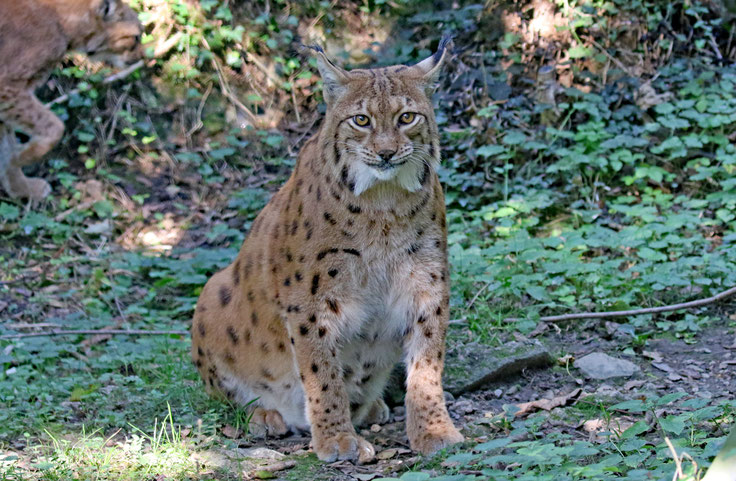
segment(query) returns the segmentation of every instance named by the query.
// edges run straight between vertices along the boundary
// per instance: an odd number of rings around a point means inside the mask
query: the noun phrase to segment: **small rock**
[[[603,396],[614,396],[621,393],[618,390],[611,386],[607,384],[602,384],[595,390],[596,394]]]
[[[398,450],[394,449],[386,449],[386,450],[379,452],[376,456],[377,459],[382,460],[386,460],[396,456]]]
[[[222,434],[226,437],[232,439],[236,439],[240,437],[242,435],[243,431],[228,424],[222,428]]]
[[[372,426],[371,424],[370,431],[373,433],[377,433],[381,431],[382,427],[378,424],[373,424]]]
[[[612,357],[600,352],[594,352],[576,360],[574,366],[582,371],[587,377],[595,379],[607,379],[617,377],[629,377],[639,370],[637,366],[629,361]]]
[[[476,410],[471,401],[463,399],[455,402],[453,406],[453,410],[461,414],[470,414]]]
[[[642,355],[645,357],[649,358],[656,362],[662,362],[663,358],[662,354],[656,351],[648,351],[644,350],[646,351],[642,351]]]
[[[450,392],[446,391],[444,391],[444,396],[445,402],[446,404],[454,402],[455,398]]]
[[[510,396],[515,394],[520,391],[520,385],[516,384],[507,390],[507,395],[509,395]]]
[[[633,389],[638,388],[644,385],[646,381],[640,380],[631,380],[633,381],[628,381],[624,386],[624,390],[629,391]]]
[[[252,448],[248,448],[238,449],[236,451],[239,456],[250,458],[272,460],[279,460],[285,457],[285,455],[277,451],[263,447],[256,447]]]
[[[668,373],[673,371],[673,370],[667,363],[661,362],[652,362],[652,366],[660,370]]]
[[[381,476],[380,473],[352,473],[351,476],[352,477],[361,481],[368,481],[372,480]]]
[[[501,389],[496,389],[493,393],[496,398],[501,398],[503,394],[503,390]]]

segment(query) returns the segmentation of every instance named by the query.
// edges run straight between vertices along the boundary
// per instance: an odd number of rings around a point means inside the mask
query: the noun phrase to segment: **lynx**
[[[394,365],[403,358],[407,366],[406,422],[411,448],[426,454],[464,440],[447,413],[441,384],[449,306],[444,195],[435,170],[440,161],[439,136],[430,97],[436,79],[448,54],[446,39],[435,54],[415,65],[346,71],[332,63],[320,48],[313,47],[323,83],[327,112],[320,130],[302,146],[292,175],[257,217],[235,261],[206,282],[197,304],[192,325],[192,359],[210,392],[243,405],[255,404],[251,424],[263,434],[282,435],[291,430],[311,430],[313,449],[321,460],[349,459],[364,463],[374,457],[374,447],[356,433],[355,425],[387,422],[390,413],[381,395]]]
[[[117,62],[126,62],[139,56],[138,42],[141,32],[141,26],[134,11],[120,0],[0,0],[0,141],[3,145],[12,144],[13,148],[3,148],[0,152],[0,184],[11,197],[42,199],[52,190],[44,179],[26,177],[20,169],[37,161],[56,145],[64,132],[63,122],[37,99],[34,92],[46,79],[54,65],[59,62],[68,50],[78,50]],[[15,139],[15,130],[30,137],[26,143],[18,145]]]

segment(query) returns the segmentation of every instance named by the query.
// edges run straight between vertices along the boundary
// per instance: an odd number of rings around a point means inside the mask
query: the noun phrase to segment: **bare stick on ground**
[[[102,329],[98,330],[58,330],[42,332],[19,334],[0,335],[0,340],[32,337],[53,336],[82,335],[131,335],[135,336],[142,335],[188,335],[190,332],[183,330],[109,330]]]
[[[666,312],[683,309],[698,307],[714,303],[720,301],[736,294],[736,286],[710,297],[687,302],[670,305],[648,308],[619,311],[574,313],[561,315],[539,317],[539,321],[546,322],[557,322],[582,319],[594,319],[616,317],[630,316],[654,313]],[[505,318],[504,322],[518,322],[524,320],[524,318]]]
[[[102,80],[101,84],[106,85],[125,78],[142,67],[144,64],[144,60],[139,60],[122,70]],[[77,94],[81,91],[75,88],[64,94],[52,100],[45,105],[48,107],[63,102],[67,101],[71,95]]]

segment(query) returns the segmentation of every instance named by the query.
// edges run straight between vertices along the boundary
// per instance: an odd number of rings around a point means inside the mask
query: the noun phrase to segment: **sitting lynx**
[[[138,56],[138,40],[142,30],[134,11],[120,0],[0,0],[0,144],[12,144],[14,148],[0,148],[0,183],[10,196],[39,200],[48,195],[51,189],[47,182],[39,178],[27,178],[22,171],[22,167],[37,161],[51,149],[61,138],[64,128],[62,121],[57,117],[35,97],[34,90],[42,84],[55,64],[59,62],[68,50],[77,50],[125,62]],[[15,140],[15,131],[19,131],[30,137],[27,143],[18,146]]]
[[[258,216],[235,261],[208,281],[199,297],[192,328],[192,357],[209,391],[244,405],[256,399],[251,426],[270,434],[284,434],[290,429],[311,429],[314,450],[321,460],[349,459],[364,462],[374,457],[374,448],[356,433],[354,425],[386,422],[390,413],[381,395],[393,366],[403,357],[408,369],[406,405],[408,435],[412,448],[426,454],[463,440],[446,411],[441,382],[449,304],[444,195],[435,170],[440,160],[439,136],[429,95],[447,52],[445,40],[434,55],[415,65],[345,71],[330,62],[320,48],[316,48],[318,67],[323,78],[327,113],[319,132],[303,145],[291,177]]]

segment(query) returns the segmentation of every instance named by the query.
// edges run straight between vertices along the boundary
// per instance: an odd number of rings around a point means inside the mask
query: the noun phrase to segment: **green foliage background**
[[[432,52],[444,30],[454,34],[457,52],[435,97],[445,159],[439,173],[446,189],[452,274],[453,342],[476,341],[501,345],[515,331],[527,334],[537,328],[539,315],[588,310],[615,310],[662,305],[712,295],[736,284],[736,99],[732,17],[718,3],[693,1],[568,1],[555,4],[563,22],[554,41],[537,42],[498,21],[510,12],[525,26],[532,20],[524,2],[459,3],[402,0],[349,2],[132,0],[146,31],[147,65],[118,84],[102,85],[109,69],[71,56],[39,94],[48,101],[76,87],[67,101],[53,105],[68,127],[63,141],[40,171],[54,184],[54,199],[35,208],[0,198],[0,335],[28,332],[28,323],[43,328],[187,329],[194,303],[207,277],[232,261],[254,216],[288,174],[299,146],[317,128],[322,110],[319,80],[310,61],[296,54],[294,42],[318,40],[347,66],[417,61]],[[85,343],[82,337],[33,337],[0,341],[0,479],[144,479],[152,473],[166,472],[178,479],[204,479],[186,453],[237,443],[220,435],[222,425],[248,426],[244,410],[207,399],[188,360],[188,340],[175,336],[117,337]],[[561,433],[538,434],[541,417],[516,422],[498,418],[504,435],[478,446],[467,444],[445,461],[428,460],[400,479],[665,479],[674,466],[662,438],[666,434],[703,464],[712,458],[733,419],[733,403],[712,405],[692,395],[685,400],[651,395],[644,404],[615,405],[620,399],[594,402],[600,412],[653,412],[657,406],[678,403],[679,414],[639,423],[595,446]],[[623,319],[622,353],[639,353],[652,338],[677,337],[693,343],[703,328],[721,322],[733,329],[732,304],[723,309]],[[103,441],[118,428],[136,441],[124,463]],[[557,82],[540,85],[535,76],[542,65],[556,65]],[[577,407],[563,413],[568,421],[589,415]],[[174,434],[183,427],[195,433],[186,443]],[[88,181],[101,180],[102,195],[91,194]],[[172,424],[162,439],[158,423],[165,418]],[[226,480],[235,474],[218,470],[212,477]],[[179,462],[153,461],[151,453]],[[504,323],[506,317],[522,317],[523,322]]]

